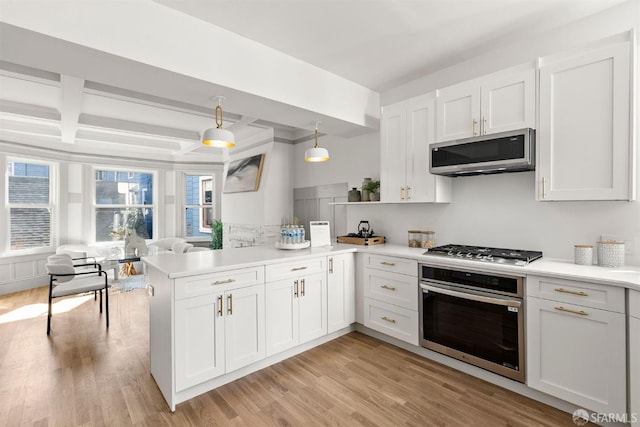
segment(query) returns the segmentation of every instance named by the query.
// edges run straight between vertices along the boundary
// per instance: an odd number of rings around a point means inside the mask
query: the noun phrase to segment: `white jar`
[[[625,250],[624,242],[608,241],[598,241],[598,265],[605,267],[620,267],[624,266]]]
[[[575,264],[580,265],[592,265],[593,259],[593,247],[590,245],[574,245],[574,260]]]

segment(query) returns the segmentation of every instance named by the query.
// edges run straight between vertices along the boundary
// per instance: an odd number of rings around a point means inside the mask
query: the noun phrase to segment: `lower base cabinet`
[[[363,315],[364,326],[414,345],[419,346],[418,280],[418,265],[416,260],[377,255],[366,254],[364,260],[363,279],[364,311]]]
[[[337,255],[328,257],[327,292],[327,313],[328,333],[331,333],[341,329],[347,327],[355,322],[355,309],[356,305],[355,296],[355,261],[352,253]]]
[[[629,413],[631,417],[630,421],[633,427],[640,427],[640,291],[628,290],[628,328],[629,350],[629,390],[630,396],[629,400],[630,404]]]
[[[327,334],[327,288],[326,273],[322,272],[295,278],[278,280],[266,284],[266,355],[270,356]]]
[[[265,289],[262,284],[209,295],[188,298],[175,302],[175,349],[176,391],[182,391],[206,381],[248,365],[265,357],[264,308]]]
[[[527,386],[546,393],[594,412],[623,414],[627,411],[626,330],[624,308],[624,289],[573,281],[527,276]],[[555,299],[540,298],[547,295]]]

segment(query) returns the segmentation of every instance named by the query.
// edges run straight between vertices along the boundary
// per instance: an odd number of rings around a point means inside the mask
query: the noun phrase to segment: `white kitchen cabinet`
[[[426,94],[398,103],[383,107],[381,127],[381,200],[385,202],[451,202],[451,178],[429,174],[429,144],[435,141],[435,102],[433,94]]]
[[[600,298],[603,285],[596,285],[594,296],[594,284],[545,277],[527,276],[526,324],[527,385],[532,388],[541,391],[592,411],[603,413],[626,413],[627,394],[626,369],[626,333],[624,307],[624,289],[611,287],[607,297],[611,299],[611,304],[601,304]],[[535,291],[544,288],[556,290],[557,297]],[[621,291],[623,304],[619,305]]]
[[[265,358],[264,299],[264,286],[265,266],[258,266],[234,269],[207,274],[200,274],[172,279],[158,269],[147,265],[150,294],[150,371],[173,412],[176,404],[210,389],[215,381],[220,381],[228,374]]]
[[[285,263],[266,266],[266,275],[269,281],[266,285],[266,354],[269,356],[323,336],[327,334],[327,277],[324,268],[325,256],[293,263]],[[308,271],[315,271],[319,264],[322,271],[309,274],[304,273]],[[285,277],[277,281],[278,277]]]
[[[531,68],[517,70],[507,70],[484,77],[438,90],[437,103],[437,142],[446,141],[524,128],[535,128],[535,70]]]
[[[264,285],[260,284],[206,295],[178,300],[175,304],[175,345],[176,391],[181,391],[260,360],[265,357],[264,298]]]
[[[417,346],[419,338],[419,318],[418,311],[408,309],[369,298],[365,298],[364,305],[364,318],[365,326],[382,333]]]
[[[632,427],[640,427],[640,290],[628,290],[629,308],[628,315],[629,365],[629,415],[635,414],[635,419],[630,419]]]
[[[175,331],[176,383],[176,390],[180,391],[196,385],[225,373],[224,352],[224,318],[217,315],[217,300],[220,295],[207,295],[176,301]]]
[[[226,373],[231,372],[265,358],[265,290],[264,285],[249,286],[225,292],[222,298],[218,300],[218,305],[224,301],[226,310],[223,314],[224,318]],[[217,314],[220,316],[220,309]]]
[[[536,167],[537,187],[537,199],[543,201],[566,200],[634,200],[633,170],[635,162],[632,133],[633,121],[631,79],[633,75],[630,64],[630,42],[626,40],[598,47],[591,50],[552,56],[540,59],[539,125],[537,131],[538,162]]]
[[[355,266],[354,255],[350,253],[338,255],[328,257],[327,294],[327,332],[330,333],[346,327],[355,322]]]
[[[418,346],[419,335],[418,305],[418,267],[417,260],[369,254],[365,254],[363,273],[364,319],[364,325],[369,328]]]

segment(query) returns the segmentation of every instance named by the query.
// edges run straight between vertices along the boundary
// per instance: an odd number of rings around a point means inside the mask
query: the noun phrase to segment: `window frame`
[[[98,165],[92,165],[90,169],[91,172],[89,189],[90,195],[91,216],[90,223],[90,237],[88,240],[92,245],[99,246],[124,246],[124,240],[96,241],[97,209],[103,209],[116,208],[135,209],[139,208],[152,210],[152,225],[153,235],[150,239],[146,239],[147,242],[158,238],[158,217],[159,213],[158,194],[158,171],[155,169],[141,168],[134,165],[130,167]],[[152,175],[152,204],[146,204],[127,205],[121,204],[97,204],[96,196],[97,174],[99,172],[127,173],[127,178],[136,173]]]
[[[6,238],[0,242],[0,253],[12,256],[46,253],[50,253],[54,248],[58,246],[59,238],[59,190],[58,186],[59,178],[59,163],[54,161],[44,159],[37,157],[18,155],[2,155],[0,159],[3,169],[2,180],[1,184],[4,192],[4,214],[2,219],[0,219],[0,226],[5,232]],[[9,200],[9,164],[14,164],[16,163],[24,163],[40,165],[46,165],[49,169],[49,200],[48,204],[38,203],[11,203]],[[49,210],[50,216],[50,232],[49,245],[19,249],[11,249],[11,216],[10,212],[12,208],[22,208],[45,209]],[[11,171],[15,172],[14,167]]]
[[[221,219],[222,172],[222,168],[209,168],[206,170],[188,169],[179,171],[177,182],[176,195],[176,207],[179,212],[176,216],[177,224],[176,230],[180,230],[182,236],[189,241],[198,242],[206,242],[211,240],[210,230],[208,236],[187,236],[187,217],[186,213],[188,208],[199,208],[209,205],[204,205],[202,200],[199,200],[200,204],[196,205],[192,204],[187,204],[187,199],[186,188],[187,176],[211,177],[212,183],[212,201],[211,205],[213,210],[212,214],[214,219]],[[202,188],[202,180],[199,181],[200,188]]]

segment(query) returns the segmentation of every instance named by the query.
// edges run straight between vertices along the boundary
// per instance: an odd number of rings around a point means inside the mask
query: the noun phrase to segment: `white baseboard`
[[[4,283],[0,283],[0,295],[3,295],[22,291],[49,285],[49,275],[44,275],[46,276],[41,276],[29,278],[28,279],[16,280],[9,282]]]

